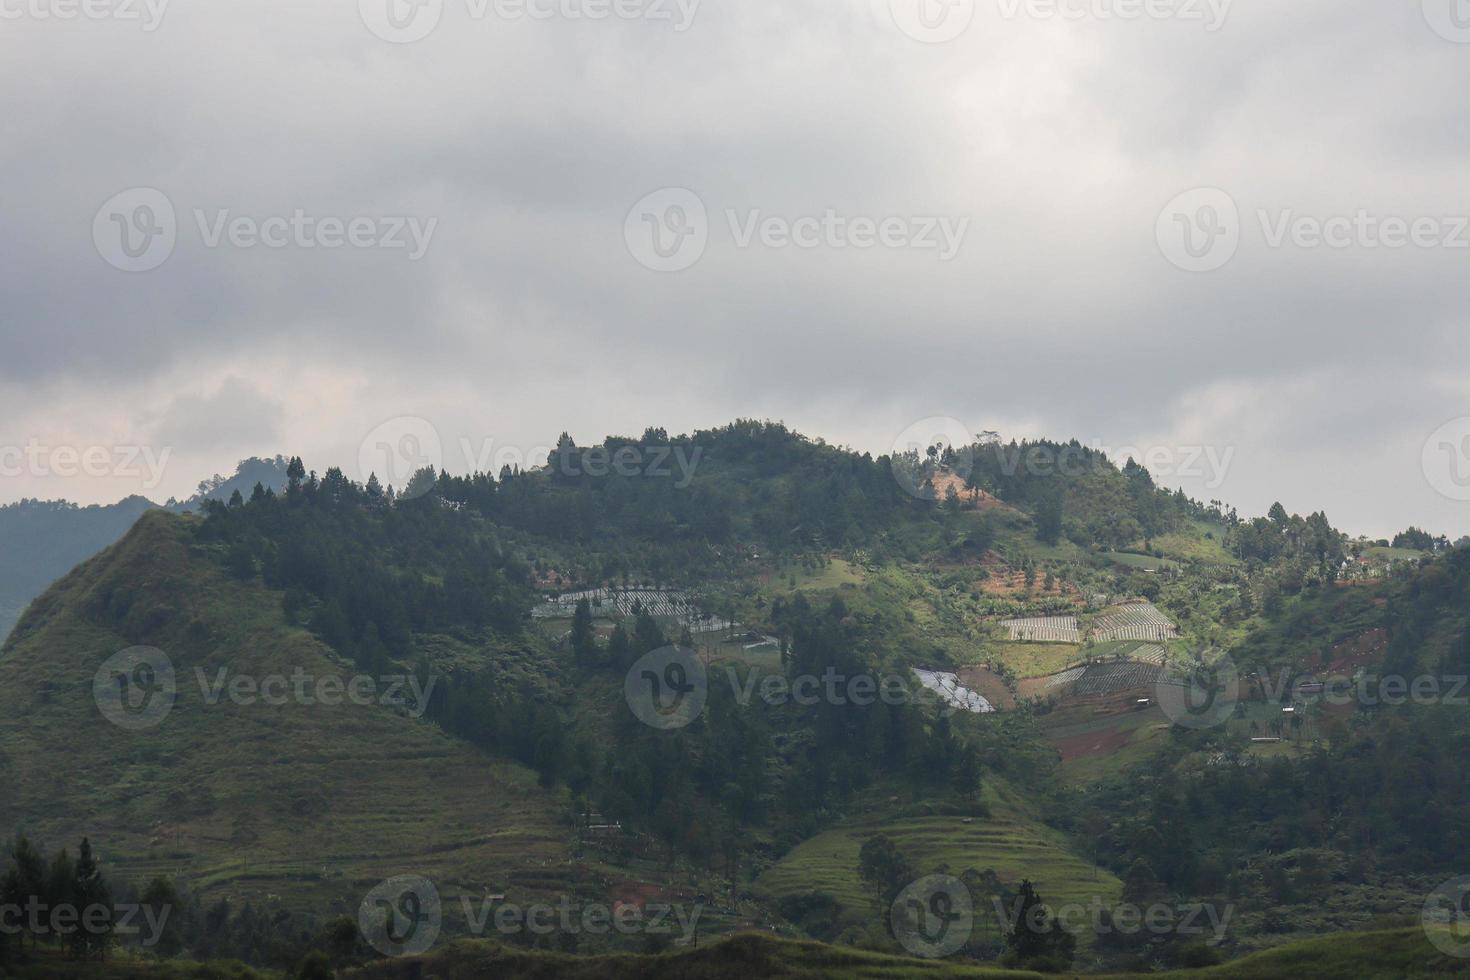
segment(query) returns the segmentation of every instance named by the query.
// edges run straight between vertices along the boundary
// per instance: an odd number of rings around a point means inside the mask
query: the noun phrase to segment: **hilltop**
[[[0,507],[0,642],[7,636],[29,603],[63,574],[121,538],[141,514],[160,506],[144,497],[135,495],[110,505],[81,506],[63,501],[25,500]],[[285,484],[285,459],[249,459],[241,461],[233,477],[216,476],[201,482],[195,494],[183,502],[171,500],[164,507],[177,513],[197,512],[209,500],[228,501],[234,492],[249,494],[257,481],[278,490]]]

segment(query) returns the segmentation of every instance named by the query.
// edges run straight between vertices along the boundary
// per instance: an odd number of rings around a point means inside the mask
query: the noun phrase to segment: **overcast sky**
[[[0,502],[37,495],[100,502],[139,492],[161,501],[247,455],[286,452],[357,474],[363,443],[434,448],[451,471],[544,446],[565,428],[583,443],[656,425],[680,432],[745,417],[775,418],[828,441],[883,453],[920,420],[1153,453],[1165,483],[1260,514],[1277,498],[1293,511],[1323,510],[1343,529],[1383,535],[1415,523],[1456,536],[1470,532],[1470,422],[1441,427],[1469,415],[1470,192],[1470,12],[1446,0],[1060,0],[524,0],[192,0],[0,0],[0,83],[10,95],[0,121]],[[163,469],[128,464],[129,446],[147,447]],[[64,447],[98,456],[75,477]]]

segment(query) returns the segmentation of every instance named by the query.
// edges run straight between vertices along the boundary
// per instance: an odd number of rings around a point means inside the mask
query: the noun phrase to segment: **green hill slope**
[[[70,574],[34,603],[0,656],[0,785],[0,835],[22,830],[54,847],[89,834],[104,850],[104,860],[123,881],[167,873],[207,897],[258,898],[279,894],[287,904],[322,912],[353,909],[366,888],[397,873],[443,876],[473,887],[518,876],[554,888],[548,866],[565,865],[567,830],[557,822],[565,807],[523,767],[490,759],[400,707],[375,703],[233,703],[228,694],[210,705],[207,688],[221,677],[350,677],[358,671],[309,633],[285,624],[279,594],[232,578],[193,546],[188,519],[157,512],[146,514],[122,541]],[[151,729],[127,732],[103,716],[92,688],[98,667],[119,651],[141,645],[165,652],[177,675],[177,698],[170,713]]]

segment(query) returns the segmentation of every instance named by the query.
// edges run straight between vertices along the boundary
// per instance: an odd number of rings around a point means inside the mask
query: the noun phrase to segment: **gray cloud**
[[[1147,439],[1238,445],[1238,463],[1220,493],[1249,512],[1281,500],[1380,534],[1413,522],[1470,533],[1466,506],[1437,496],[1418,468],[1421,443],[1445,419],[1470,414],[1470,384],[1445,369],[1464,355],[1464,250],[1268,247],[1256,214],[1470,215],[1470,125],[1461,108],[1470,50],[1436,36],[1415,4],[1237,1],[1217,33],[1190,22],[1005,18],[1000,0],[982,0],[970,31],[948,44],[918,44],[863,4],[799,0],[776,7],[705,0],[689,32],[640,21],[471,21],[464,0],[448,0],[441,28],[418,44],[389,45],[366,30],[351,2],[304,6],[267,0],[233,7],[175,4],[152,34],[125,23],[8,22],[0,40],[0,82],[22,95],[0,125],[7,234],[0,238],[0,409],[25,405],[28,429],[169,436],[208,473],[231,463],[214,455],[237,443],[349,462],[364,434],[393,413],[433,416],[451,445],[462,435],[540,444],[566,427],[582,440],[657,423],[678,430],[761,414],[876,452],[913,421],[934,414],[1122,446]],[[810,215],[968,217],[969,234],[954,261],[896,251],[737,247],[725,210],[794,219]],[[386,249],[207,248],[193,210],[261,220],[301,210],[315,217],[410,216],[439,223],[420,261]],[[1234,260],[1214,273],[1188,274],[1167,262],[1154,238],[1159,211],[1177,194],[1202,185],[1225,188],[1240,208],[1243,238]],[[179,245],[160,269],[127,275],[103,262],[92,240],[93,215],[113,194],[138,185],[162,190],[179,212]],[[694,189],[712,219],[708,251],[686,272],[657,275],[632,259],[622,229],[633,202],[665,186]],[[125,385],[137,404],[106,405],[54,399],[77,385]],[[258,396],[258,432],[222,406]],[[238,386],[227,400],[200,393],[193,376]]]
[[[263,454],[281,443],[283,436],[282,425],[285,413],[281,404],[264,395],[249,382],[239,377],[230,376],[214,391],[207,393],[186,393],[174,398],[152,429],[151,444],[165,447],[186,446],[197,452],[202,447],[211,447],[219,453]]]

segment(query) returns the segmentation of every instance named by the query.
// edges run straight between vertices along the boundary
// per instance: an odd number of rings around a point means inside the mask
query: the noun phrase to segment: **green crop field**
[[[1082,645],[1050,643],[998,642],[984,651],[985,659],[995,659],[1011,668],[1019,679],[1049,676],[1083,660],[1085,656]]]

